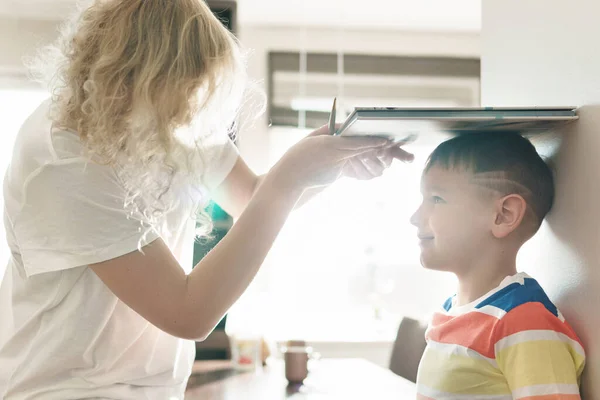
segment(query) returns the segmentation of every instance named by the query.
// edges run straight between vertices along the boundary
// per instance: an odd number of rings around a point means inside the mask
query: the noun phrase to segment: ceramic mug
[[[291,384],[302,384],[308,375],[309,371],[309,360],[317,360],[320,358],[320,354],[312,350],[312,347],[308,346],[302,341],[289,341],[288,344],[281,349],[283,355],[285,366],[285,376],[287,381]]]

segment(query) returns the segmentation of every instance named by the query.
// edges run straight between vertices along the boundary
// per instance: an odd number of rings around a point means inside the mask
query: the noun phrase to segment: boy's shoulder
[[[495,317],[499,320],[509,313],[513,314],[526,308],[531,308],[538,311],[544,309],[551,314],[560,320],[564,320],[559,310],[549,298],[541,286],[535,279],[524,273],[520,273],[506,278],[499,287],[469,307],[471,311],[482,313]],[[442,308],[447,312],[452,313],[454,296],[447,299]]]
[[[534,305],[539,309],[541,305],[550,313],[563,321],[563,318],[558,309],[549,298],[539,283],[533,278],[525,274],[517,274],[512,280],[499,290],[493,293],[475,305],[475,309],[482,310],[492,308],[496,310],[499,317],[509,313],[518,308],[523,308]]]

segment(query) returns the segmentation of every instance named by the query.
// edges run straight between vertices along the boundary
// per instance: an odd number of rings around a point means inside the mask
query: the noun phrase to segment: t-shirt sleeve
[[[25,271],[29,276],[41,273],[68,269],[109,260],[137,250],[158,238],[158,234],[125,209],[125,190],[112,168],[90,162],[72,161],[43,166],[28,177],[23,187],[22,203],[21,208],[13,220],[13,228]]]
[[[236,147],[230,139],[226,137],[222,138],[219,138],[206,145],[204,153],[206,160],[203,175],[205,186],[210,190],[217,188],[226,178],[233,168],[239,156],[239,153]]]
[[[514,399],[559,400],[580,400],[579,381],[585,362],[585,354],[582,346],[572,329],[560,315],[553,314],[542,303],[530,302],[517,307],[504,316],[498,325],[495,334],[495,354],[498,367],[505,377]]]

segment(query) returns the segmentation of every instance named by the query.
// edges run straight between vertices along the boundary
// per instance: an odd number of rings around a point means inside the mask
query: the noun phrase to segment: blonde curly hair
[[[84,7],[63,27],[58,42],[43,49],[30,65],[35,75],[47,83],[52,94],[51,118],[56,127],[76,132],[93,159],[116,167],[127,189],[125,204],[132,212],[140,213],[142,222],[152,225],[179,202],[178,196],[169,195],[170,189],[182,181],[201,189],[206,162],[204,151],[210,139],[220,135],[222,141],[236,119],[247,84],[244,58],[236,39],[213,14],[203,0],[96,0]],[[209,219],[204,218],[205,227],[209,230]]]

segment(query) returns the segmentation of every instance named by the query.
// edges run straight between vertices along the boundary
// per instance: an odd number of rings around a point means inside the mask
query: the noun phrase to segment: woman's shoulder
[[[81,158],[85,156],[85,149],[77,133],[71,130],[56,127],[51,117],[51,99],[47,99],[40,104],[29,116],[21,126],[14,143],[11,164],[16,164],[23,163],[26,169],[34,170],[45,165],[65,160]]]

